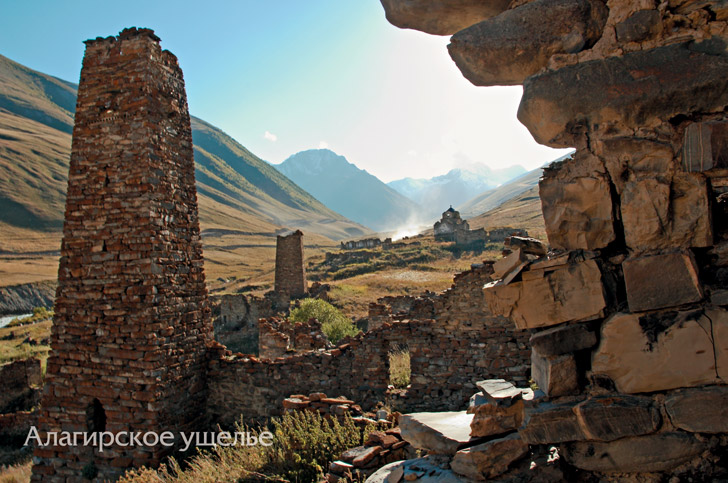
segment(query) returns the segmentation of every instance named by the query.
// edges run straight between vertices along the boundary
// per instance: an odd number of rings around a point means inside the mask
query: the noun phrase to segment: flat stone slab
[[[669,432],[631,438],[624,438],[610,442],[602,442],[588,441],[562,444],[560,454],[571,464],[584,470],[610,473],[655,472],[668,471],[700,455],[707,446],[691,434],[680,432]]]
[[[394,462],[383,466],[368,478],[365,483],[397,483],[407,481],[416,481],[419,483],[466,483],[473,480],[460,477],[448,468],[449,458],[427,456],[427,457]]]
[[[713,386],[691,389],[685,389],[674,392],[665,398],[665,408],[673,424],[677,427],[691,432],[708,433],[721,433],[728,432],[728,386]]]
[[[474,416],[463,411],[458,412],[429,412],[407,414],[401,417],[400,424],[402,438],[416,448],[424,449],[431,453],[436,454],[454,455],[458,450],[465,446],[471,441],[470,432],[470,426]]]

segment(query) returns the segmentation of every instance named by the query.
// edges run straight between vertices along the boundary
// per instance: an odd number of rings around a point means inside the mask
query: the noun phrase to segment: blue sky
[[[516,164],[532,169],[567,152],[537,145],[515,116],[521,93],[520,87],[476,88],[464,79],[446,52],[447,38],[396,28],[387,22],[379,0],[300,0],[174,1],[0,0],[0,53],[27,66],[78,83],[85,39],[115,34],[127,26],[151,27],[162,40],[162,47],[176,54],[184,72],[191,113],[222,129],[260,157],[276,164],[300,150],[327,146],[386,182],[407,176],[428,178],[471,163],[483,163],[495,169]]]

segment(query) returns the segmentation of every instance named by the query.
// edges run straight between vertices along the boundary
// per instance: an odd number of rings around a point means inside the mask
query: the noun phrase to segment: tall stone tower
[[[193,431],[202,426],[206,393],[205,350],[212,336],[200,239],[190,122],[182,72],[173,53],[162,51],[153,30],[132,28],[122,31],[119,36],[87,40],[77,102],[54,322],[39,424],[40,435],[45,442],[45,432],[129,433]],[[36,449],[32,481],[75,481],[81,476],[115,480],[128,466],[155,465],[172,449],[164,445],[112,445],[101,450],[77,443],[52,445]]]
[[[277,236],[275,279],[275,291],[280,294],[285,294],[291,297],[302,296],[308,292],[303,260],[303,233],[299,230],[287,235],[281,235]]]

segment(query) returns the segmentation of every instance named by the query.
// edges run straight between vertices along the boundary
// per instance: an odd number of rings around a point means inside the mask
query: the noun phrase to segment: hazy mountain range
[[[62,227],[77,85],[33,70],[0,55],[0,229],[7,232],[17,229],[56,231]],[[367,228],[349,220],[324,205],[267,163],[261,160],[219,129],[200,119],[192,117],[192,123],[200,217],[203,229],[223,229],[254,233],[271,233],[283,227],[300,228],[306,232],[317,233],[335,240],[362,236],[370,232]]]
[[[472,164],[465,168],[453,169],[446,174],[428,179],[420,179],[406,178],[389,182],[387,185],[420,205],[424,216],[428,218],[437,216],[451,205],[457,207],[487,190],[494,188],[526,172],[522,166],[512,166],[504,169],[494,170],[483,164]]]
[[[326,149],[312,149],[292,155],[282,163],[275,166],[278,170],[330,208],[352,220],[378,231],[392,230],[421,216],[422,207],[388,186],[376,177],[348,162],[346,158]]]

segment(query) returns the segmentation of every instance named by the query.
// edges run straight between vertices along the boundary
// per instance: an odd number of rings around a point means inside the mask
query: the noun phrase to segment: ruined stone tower
[[[54,322],[39,428],[43,442],[47,432],[130,433],[191,431],[200,428],[206,396],[204,372],[206,344],[212,336],[200,240],[190,122],[182,73],[174,55],[161,49],[152,29],[125,29],[119,36],[87,40],[77,102]],[[172,449],[164,445],[107,446],[102,450],[78,444],[53,444],[36,449],[32,481],[75,481],[82,476],[114,480],[130,466],[155,465]]]
[[[304,266],[303,263],[303,233],[299,230],[287,235],[279,235],[277,238],[276,257],[275,280],[275,292],[282,294],[286,294],[293,297],[305,295],[307,292],[307,286]]]

